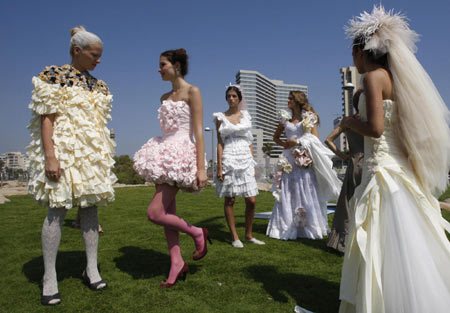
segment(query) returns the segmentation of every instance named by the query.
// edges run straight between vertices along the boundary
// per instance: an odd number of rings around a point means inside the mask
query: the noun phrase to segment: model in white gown
[[[295,164],[292,151],[295,147],[284,149],[282,156],[290,165],[292,172],[282,172],[280,189],[274,193],[276,199],[266,233],[271,238],[286,240],[294,240],[298,238],[321,239],[328,234],[327,200],[336,200],[340,191],[341,183],[332,169],[332,159],[333,153],[321,143],[319,139],[310,132],[312,128],[318,121],[316,114],[306,111],[302,112],[303,119],[297,123],[290,122],[290,113],[282,111],[280,115],[280,124],[284,126],[285,135],[288,140],[296,140],[307,149],[313,162],[310,168],[300,167]]]
[[[444,232],[444,226],[450,231],[448,223],[442,218],[438,201],[418,184],[415,176],[403,153],[397,145],[392,131],[393,115],[395,102],[384,99],[384,132],[380,138],[364,137],[365,157],[361,186],[355,190],[353,210],[353,218],[342,272],[341,295],[342,304],[340,312],[387,312],[391,313],[432,312],[448,312],[450,308],[450,244]],[[364,100],[360,105],[362,121],[367,120]]]
[[[440,98],[431,81],[415,58],[409,46],[405,44],[413,33],[401,16],[386,12],[382,8],[375,8],[372,14],[365,13],[357,20],[352,22],[351,34],[356,42],[365,36],[365,41],[359,41],[353,51],[355,63],[359,70],[364,67],[368,69],[370,74],[375,72],[374,63],[368,61],[366,51],[377,52],[384,51],[387,55],[388,67],[378,68],[371,82],[365,82],[365,92],[372,95],[381,90],[371,89],[380,76],[384,82],[392,80],[393,100],[380,100],[384,129],[379,137],[367,135],[364,142],[364,163],[362,180],[353,197],[351,225],[345,252],[340,293],[341,304],[339,312],[396,313],[439,313],[450,312],[450,245],[444,230],[450,231],[450,225],[442,217],[438,202],[430,190],[438,186],[437,179],[445,176],[449,168],[448,160],[449,130],[445,120],[449,112],[438,100],[428,102]],[[368,100],[362,95],[359,107],[361,122],[347,122],[344,118],[343,125],[357,130],[359,125],[375,125],[368,123]],[[430,160],[427,165],[429,173],[419,171],[422,165],[415,156],[418,150],[423,158]],[[401,122],[408,131],[401,136],[397,130]],[[413,97],[416,87],[423,94],[407,99],[408,95]],[[406,144],[406,139],[417,145],[415,150]],[[428,141],[419,141],[421,134],[427,134]],[[404,108],[415,111],[418,116],[410,115]],[[423,121],[433,124],[435,128],[427,128]],[[440,167],[434,174],[434,159]],[[422,104],[415,103],[415,99],[424,99]],[[428,145],[428,151],[421,151],[423,145]],[[445,181],[439,188],[445,188]],[[432,136],[434,130],[440,131]],[[370,110],[374,115],[374,106]],[[437,154],[433,149],[441,150]],[[415,127],[419,128],[416,135]],[[381,38],[390,40],[377,40]],[[363,32],[370,29],[369,33]],[[376,38],[376,42],[370,40]]]

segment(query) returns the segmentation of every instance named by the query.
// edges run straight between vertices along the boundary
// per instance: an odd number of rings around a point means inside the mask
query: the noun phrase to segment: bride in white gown
[[[450,231],[450,225],[442,218],[438,202],[435,197],[444,191],[447,186],[447,175],[450,165],[450,147],[449,112],[431,80],[414,55],[417,34],[410,29],[404,17],[375,7],[371,15],[365,12],[359,17],[351,21],[347,31],[353,40],[353,57],[355,65],[360,73],[367,73],[364,80],[364,95],[359,103],[360,116],[344,118],[341,125],[365,136],[365,157],[362,181],[353,198],[351,227],[344,258],[340,295],[341,303],[340,312],[405,313],[442,313],[450,311],[450,245],[444,230]]]

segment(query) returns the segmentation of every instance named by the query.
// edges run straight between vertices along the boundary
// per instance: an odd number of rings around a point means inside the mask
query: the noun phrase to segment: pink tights
[[[172,186],[165,184],[158,184],[153,198],[148,208],[147,213],[149,220],[156,224],[163,226],[171,259],[171,267],[168,279],[168,283],[172,283],[176,280],[177,275],[184,265],[184,261],[181,255],[179,243],[179,232],[184,232],[193,238],[197,250],[202,250],[204,245],[203,234],[202,229],[194,226],[188,223],[176,215],[176,195],[178,191],[177,187]]]

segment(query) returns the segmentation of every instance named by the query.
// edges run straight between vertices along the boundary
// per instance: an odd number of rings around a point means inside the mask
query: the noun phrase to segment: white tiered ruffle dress
[[[48,67],[37,77],[33,77],[32,81],[34,88],[30,105],[33,115],[29,129],[32,140],[27,149],[27,155],[30,161],[30,170],[29,191],[38,202],[53,208],[64,208],[69,209],[74,206],[85,207],[96,205],[103,206],[114,200],[114,190],[112,185],[117,179],[112,170],[114,163],[113,157],[115,144],[110,138],[110,133],[106,125],[111,118],[110,114],[112,98],[104,82],[95,79],[87,73],[81,73],[68,64],[60,67]],[[58,182],[50,181],[45,174],[45,156],[41,136],[41,115],[56,114],[53,126],[53,138],[55,154],[61,169],[61,176]],[[79,82],[86,77],[95,83],[90,90],[88,84]]]
[[[258,195],[258,189],[255,177],[255,167],[256,163],[253,158],[250,147],[253,141],[253,136],[251,132],[252,127],[250,114],[245,110],[241,110],[242,117],[239,123],[235,125],[230,122],[223,113],[219,112],[213,114],[215,121],[221,121],[219,131],[224,146],[222,158],[222,171],[224,179],[222,182],[215,177],[216,193],[219,197],[250,197]]]
[[[158,184],[167,184],[176,186],[185,191],[195,191],[199,190],[196,180],[197,166],[196,147],[194,142],[192,130],[190,106],[184,101],[180,101],[164,100],[158,111],[158,116],[164,136],[153,137],[136,152],[134,156],[134,168],[146,181]]]

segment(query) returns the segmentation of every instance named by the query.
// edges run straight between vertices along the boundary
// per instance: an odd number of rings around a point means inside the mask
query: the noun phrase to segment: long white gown
[[[310,130],[317,121],[317,116],[303,111],[303,121],[294,124],[289,121],[289,117],[282,114],[280,121],[285,127],[285,134],[288,139],[297,139],[308,151],[313,161],[311,168],[305,168],[295,165],[292,149],[285,149],[282,154],[292,166],[292,172],[281,174],[281,187],[276,196],[277,200],[274,205],[271,217],[265,234],[272,238],[286,240],[294,240],[298,238],[321,239],[329,233],[327,214],[327,201],[337,199],[342,185],[332,168],[331,158],[334,154],[321,143],[317,137],[311,134]],[[309,121],[311,125],[305,128],[304,124]]]
[[[341,305],[339,312],[396,313],[439,313],[450,312],[450,244],[445,234],[445,229],[450,232],[450,225],[442,217],[438,201],[418,183],[405,156],[399,148],[392,130],[395,120],[394,110],[395,102],[384,99],[384,132],[380,138],[364,137],[365,157],[362,180],[353,197],[351,225],[344,260],[340,292]],[[363,95],[360,100],[360,112],[362,120],[367,121],[365,101]]]

